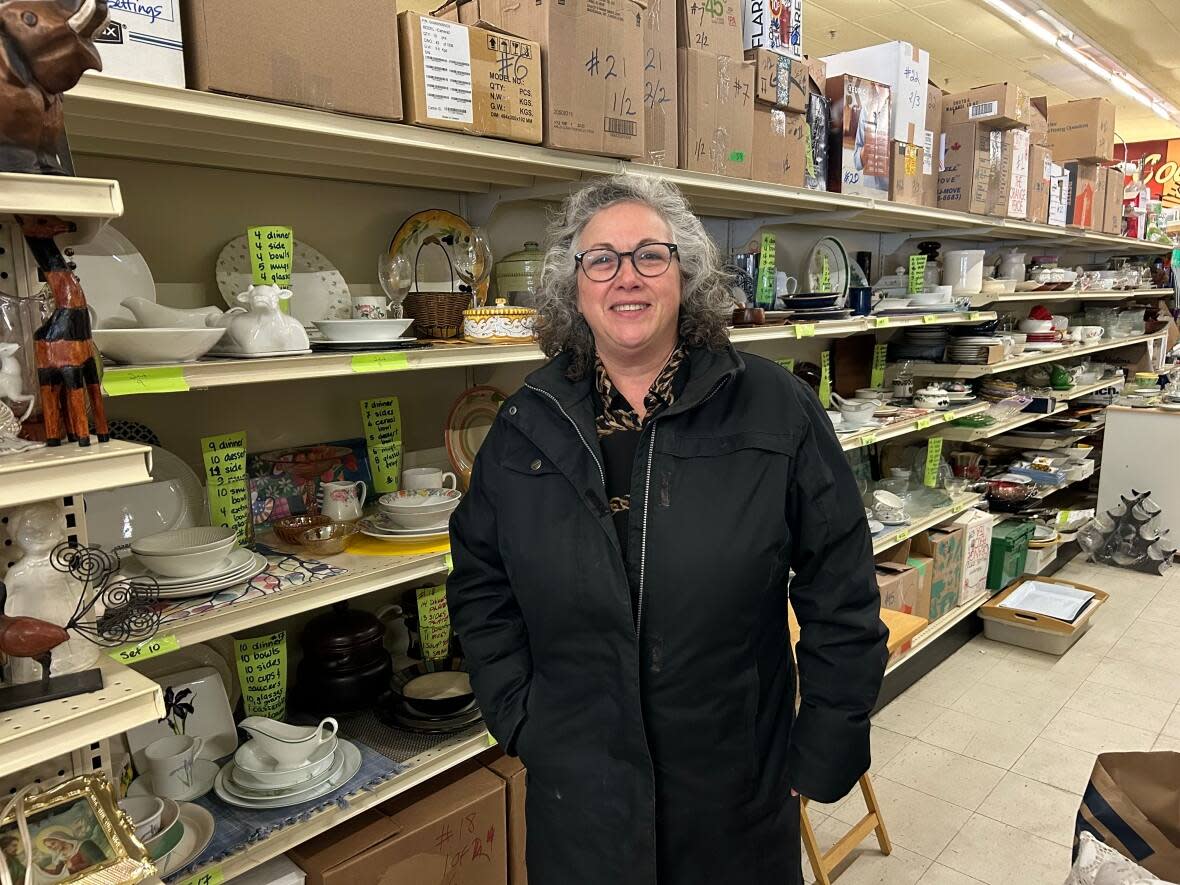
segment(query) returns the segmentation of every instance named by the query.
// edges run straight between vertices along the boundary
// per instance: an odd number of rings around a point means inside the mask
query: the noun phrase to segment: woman
[[[570,197],[552,230],[541,282],[540,340],[551,360],[505,402],[477,458],[470,489],[450,522],[454,565],[447,596],[481,708],[493,736],[527,766],[528,871],[531,885],[740,883],[766,885],[801,881],[798,794],[829,803],[846,794],[869,764],[869,721],[886,658],[869,534],[857,488],[827,418],[810,389],[774,363],[737,352],[728,344],[724,321],[733,307],[715,248],[677,190],[658,182],[624,177],[593,183]],[[795,717],[795,674],[787,628],[788,573],[793,570],[788,593],[803,631],[798,653],[802,708]]]

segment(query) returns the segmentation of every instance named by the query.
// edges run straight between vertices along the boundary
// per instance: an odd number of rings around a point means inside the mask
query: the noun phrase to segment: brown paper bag
[[[1099,754],[1077,816],[1075,834],[1086,831],[1162,879],[1173,881],[1180,880],[1180,752],[1130,752]]]

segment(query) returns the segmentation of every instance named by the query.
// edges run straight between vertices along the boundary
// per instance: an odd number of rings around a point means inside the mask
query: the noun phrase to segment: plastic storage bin
[[[983,622],[985,636],[990,639],[1054,655],[1062,655],[1090,629],[1092,615],[1110,596],[1098,588],[1070,581],[1051,578],[1050,583],[1071,586],[1092,592],[1094,597],[1079,614],[1073,623],[1034,613],[1000,607],[1000,603],[1025,582],[1019,581],[996,596],[978,610]]]
[[[1002,590],[1025,573],[1029,542],[1034,534],[1034,524],[1028,521],[1008,520],[997,525],[993,528],[989,560],[987,588],[994,591]]]

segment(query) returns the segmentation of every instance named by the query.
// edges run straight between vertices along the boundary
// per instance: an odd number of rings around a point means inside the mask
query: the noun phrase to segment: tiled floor
[[[1158,578],[1075,561],[1057,574],[1106,590],[1112,597],[1096,615],[1092,629],[1063,657],[1050,656],[977,637],[874,717],[872,778],[895,851],[882,856],[873,837],[865,840],[835,879],[841,885],[1062,885],[1068,873],[1074,818],[1097,753],[1113,750],[1180,749],[1180,578],[1180,569]],[[845,801],[829,806],[813,803],[808,812],[824,849],[828,848],[866,812],[858,789]],[[805,879],[815,881],[805,857]]]

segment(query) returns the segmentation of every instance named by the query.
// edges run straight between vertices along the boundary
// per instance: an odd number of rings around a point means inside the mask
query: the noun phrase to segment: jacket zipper
[[[527,383],[524,385],[529,389],[543,395],[552,401],[562,415],[570,422],[582,443],[594,461],[599,472],[605,495],[605,490],[606,486],[604,469],[596,454],[585,438],[577,424],[561,405],[557,398],[548,392]]]

